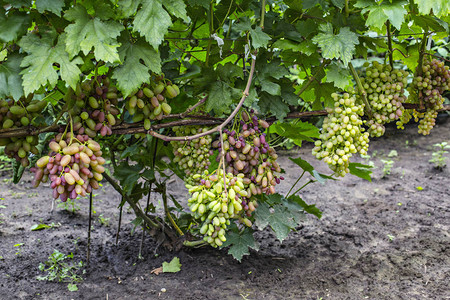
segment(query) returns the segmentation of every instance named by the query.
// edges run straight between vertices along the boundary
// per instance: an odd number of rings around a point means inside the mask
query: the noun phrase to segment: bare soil
[[[0,299],[224,299],[450,299],[450,171],[448,167],[441,171],[435,169],[429,161],[433,151],[433,144],[444,141],[450,142],[450,121],[444,119],[427,138],[418,134],[416,125],[412,124],[403,132],[388,128],[385,137],[371,141],[370,159],[376,166],[371,183],[352,176],[322,185],[318,183],[307,186],[300,194],[308,204],[314,203],[324,212],[321,221],[311,215],[281,244],[269,229],[258,233],[259,252],[254,251],[239,263],[224,251],[210,248],[184,249],[178,252],[170,252],[157,246],[157,242],[147,235],[144,240],[143,260],[138,258],[141,235],[141,229],[133,230],[131,211],[125,206],[118,246],[115,241],[119,212],[117,208],[120,201],[118,194],[105,183],[94,199],[95,213],[92,234],[91,261],[76,292],[68,292],[67,284],[39,281],[35,278],[43,273],[37,268],[56,249],[66,254],[74,252],[74,260],[86,262],[88,217],[88,200],[78,202],[80,209],[73,213],[58,206],[51,212],[51,190],[44,186],[32,190],[29,175],[25,175],[19,184],[13,185],[6,173],[0,178],[0,204],[7,207],[0,210]],[[287,171],[286,179],[277,191],[285,193],[300,175],[301,169],[290,162],[286,154],[280,157],[282,167]],[[328,173],[325,164],[312,158],[310,144],[301,148],[288,154],[294,157],[300,156],[310,162],[321,172]],[[179,273],[150,274],[152,270],[177,256],[183,264]],[[182,182],[176,180],[169,185],[171,193],[181,200],[187,198]],[[384,177],[382,159],[390,159],[395,162],[391,174]],[[52,224],[61,226],[39,231],[30,231],[31,226],[39,223]],[[399,156],[387,157],[391,150],[396,150]],[[160,199],[151,199],[161,211]],[[13,247],[22,242],[22,247]]]

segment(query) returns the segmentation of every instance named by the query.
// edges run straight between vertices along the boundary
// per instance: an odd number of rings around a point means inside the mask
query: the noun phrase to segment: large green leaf
[[[275,115],[275,116],[278,120],[282,120],[286,117],[290,110],[288,105],[281,100],[283,99],[279,96],[273,96],[265,92],[261,92],[258,104],[261,109],[261,112],[265,114],[270,112],[271,113]]]
[[[22,60],[21,67],[26,68],[21,72],[25,94],[28,94],[48,84],[52,87],[57,83],[58,77],[58,73],[53,64],[58,62],[60,69],[60,74],[62,79],[75,90],[81,70],[76,66],[84,62],[79,56],[70,61],[68,53],[65,50],[64,42],[65,36],[64,34],[61,35],[56,46],[53,47],[53,39],[48,35],[44,35],[41,40],[36,34],[29,33],[19,41],[19,45],[29,54]]]
[[[230,246],[228,253],[232,255],[236,260],[241,261],[244,255],[249,255],[249,248],[257,250],[259,249],[258,245],[255,240],[253,236],[253,231],[248,228],[240,232],[235,227],[235,230],[229,230],[226,235],[226,240],[223,245],[223,247]],[[231,226],[229,229],[233,229]]]
[[[310,163],[300,157],[296,158],[289,158],[289,159],[300,167],[306,172],[307,172],[317,180],[318,182],[323,183],[328,179],[334,179],[334,178],[328,175],[320,173],[318,173]]]
[[[131,193],[137,182],[140,177],[140,172],[142,171],[143,167],[142,165],[138,164],[133,165],[129,165],[126,161],[124,161],[114,169],[114,177],[118,179],[123,189],[128,195],[131,194]]]
[[[418,6],[420,14],[429,15],[432,11],[435,16],[439,17],[448,16],[450,13],[450,1],[446,0],[414,0],[414,1]]]
[[[94,48],[94,55],[96,60],[114,63],[120,61],[120,60],[117,48],[121,45],[117,42],[117,38],[124,26],[113,20],[104,21],[99,18],[90,16],[87,11],[86,8],[81,5],[76,5],[67,11],[64,16],[68,20],[74,22],[66,27],[65,30],[67,34],[66,45],[66,50],[69,54],[71,59],[81,51],[86,55]]]
[[[164,0],[162,3],[169,13],[177,17],[182,19],[187,22],[189,20],[186,11],[186,5],[183,0]]]
[[[233,102],[231,95],[232,91],[230,86],[226,82],[218,80],[211,87],[210,91],[209,96],[206,102],[206,110],[209,111],[213,110],[215,114],[220,115],[225,112],[231,111],[231,105]]]
[[[115,69],[112,78],[116,79],[119,89],[123,92],[123,96],[126,97],[138,88],[142,83],[149,82],[150,78],[149,70],[157,73],[161,73],[161,62],[160,55],[148,44],[142,40],[137,41],[136,43],[126,40],[119,49],[120,60],[124,62],[121,66]]]
[[[23,95],[22,78],[20,75],[21,70],[20,65],[24,56],[18,53],[8,54],[7,60],[0,65],[0,98],[11,96],[16,99],[19,99]]]
[[[163,40],[165,35],[172,24],[171,17],[163,7],[159,0],[143,0],[143,5],[138,11],[133,22],[134,28],[137,32],[138,31],[156,50]]]
[[[333,64],[331,65],[330,65],[327,71],[326,78],[326,82],[331,82],[335,85],[334,86],[344,90],[349,86],[352,85],[351,76],[348,70],[345,68],[337,64]]]
[[[44,11],[48,11],[52,12],[57,15],[61,15],[61,11],[64,6],[64,0],[36,0],[35,4],[37,9],[39,13],[44,13]]]
[[[321,24],[319,27],[321,33],[317,34],[313,39],[314,42],[317,43],[322,50],[323,57],[331,59],[335,58],[343,60],[344,65],[347,65],[352,58],[355,51],[355,47],[359,42],[356,33],[352,32],[349,27],[345,27],[341,28],[339,34],[335,35],[333,31],[333,27],[331,23]]]
[[[25,13],[19,12],[9,12],[7,18],[5,11],[0,7],[0,41],[5,43],[13,41],[17,39],[21,35],[25,33],[31,22],[30,16]]]
[[[407,11],[404,7],[408,2],[403,0],[383,1],[379,3],[375,3],[371,1],[365,0],[359,0],[355,5],[356,7],[363,8],[361,12],[363,14],[369,11],[366,23],[366,25],[375,27],[381,29],[388,19],[393,26],[400,30],[405,18]]]

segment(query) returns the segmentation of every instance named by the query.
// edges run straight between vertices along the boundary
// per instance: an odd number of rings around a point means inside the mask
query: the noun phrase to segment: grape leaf
[[[350,173],[351,174],[371,182],[372,181],[371,177],[372,171],[372,167],[368,165],[366,165],[359,163],[349,163],[349,167]]]
[[[21,54],[16,53],[8,54],[7,60],[0,65],[0,98],[11,96],[16,99],[18,99],[23,95],[22,78],[20,75],[21,70],[20,65],[24,56]]]
[[[64,29],[67,34],[66,45],[66,50],[69,54],[71,59],[81,51],[86,55],[94,48],[94,56],[97,61],[101,60],[112,63],[120,61],[118,50],[119,44],[116,38],[124,27],[118,22],[111,20],[104,21],[98,18],[90,16],[85,8],[81,5],[77,5],[68,10],[64,15],[67,20],[75,22]]]
[[[23,85],[25,94],[28,94],[48,84],[52,87],[57,83],[58,77],[57,71],[52,64],[59,63],[61,78],[70,86],[75,90],[81,71],[77,65],[82,64],[83,60],[78,56],[71,61],[68,54],[65,50],[64,43],[65,36],[63,33],[58,40],[58,44],[53,47],[53,42],[51,37],[47,34],[41,39],[35,34],[29,33],[20,40],[19,44],[23,50],[29,53],[22,61],[21,67],[25,68],[22,72]]]
[[[210,3],[212,1],[208,0],[189,0],[189,4],[193,6],[200,6],[206,8],[204,9],[209,9]]]
[[[314,42],[319,45],[323,52],[322,53],[323,57],[331,59],[336,58],[341,59],[346,66],[351,59],[355,50],[355,45],[359,43],[356,33],[352,32],[348,27],[341,28],[339,34],[335,35],[333,32],[333,28],[331,24],[327,23],[328,24],[321,24],[319,27],[321,33],[317,34],[313,39]]]
[[[263,202],[259,203],[258,207],[255,211],[255,224],[259,230],[264,230],[262,229],[266,228],[269,223],[269,219],[271,212],[270,213],[270,208],[267,204],[266,202]]]
[[[258,104],[261,109],[261,113],[265,114],[269,112],[273,113],[278,120],[283,120],[287,115],[290,110],[288,105],[281,100],[283,99],[279,96],[273,96],[265,92],[261,92],[260,94],[260,98]]]
[[[183,0],[164,0],[163,3],[164,6],[168,12],[176,17],[183,19],[184,21],[188,22],[189,19],[186,13],[186,5]]]
[[[256,28],[250,30],[250,34],[252,39],[252,44],[255,49],[257,49],[263,47],[265,48],[270,40],[271,40],[271,37],[267,34],[262,31],[261,27],[257,26],[256,27]]]
[[[237,260],[238,260],[240,263],[244,255],[249,255],[249,247],[256,250],[260,249],[254,238],[252,230],[247,228],[241,232],[237,230],[229,230],[226,235],[226,240],[223,245],[224,247],[230,246],[228,252],[230,254]],[[232,229],[231,225],[229,229]]]
[[[271,125],[269,129],[269,133],[275,133],[286,138],[290,139],[297,145],[301,147],[303,139],[312,142],[314,141],[311,137],[319,138],[319,129],[315,126],[309,123],[300,121],[296,123],[282,123],[278,122]]]
[[[447,0],[414,0],[414,2],[418,5],[419,11],[421,14],[428,15],[430,14],[432,9],[433,14],[438,17],[446,16],[450,14],[450,2]]]
[[[57,15],[61,16],[61,11],[64,6],[64,0],[36,0],[35,4],[37,9],[39,13],[44,13],[44,11],[48,11],[52,12]]]
[[[121,164],[114,168],[114,177],[118,179],[120,182],[124,191],[129,195],[130,195],[140,176],[140,172],[142,171],[143,167],[142,165],[138,164],[134,165],[130,165],[125,161],[121,163]]]
[[[175,273],[180,271],[181,269],[181,265],[180,261],[178,257],[174,257],[170,262],[171,263],[163,262],[162,266],[164,274],[165,273]]]
[[[391,22],[393,26],[400,30],[401,26],[404,21],[407,11],[404,7],[407,3],[407,1],[401,0],[394,0],[390,3],[386,1],[379,3],[375,3],[365,0],[359,0],[354,6],[364,9],[360,12],[363,14],[369,12],[366,22],[366,25],[376,27],[381,29],[387,20]]]
[[[320,219],[322,216],[322,211],[319,209],[314,205],[309,205],[300,198],[300,196],[296,195],[290,195],[287,200],[291,201],[297,204],[302,207],[304,211],[315,216]]]
[[[10,3],[12,7],[18,8],[25,7],[30,7],[31,5],[31,1],[29,0],[6,0],[3,2]]]
[[[219,115],[225,112],[229,112],[232,104],[233,100],[231,96],[231,87],[225,82],[220,80],[213,83],[211,87],[208,99],[206,101],[206,110],[209,111],[213,110],[217,115]]]
[[[31,21],[30,16],[24,13],[20,12],[9,12],[6,18],[6,13],[4,9],[0,8],[0,41],[5,43],[13,41],[23,34],[26,33]]]
[[[268,219],[270,227],[271,227],[279,241],[282,242],[288,235],[292,228],[293,228],[297,225],[293,219],[292,215],[287,208],[281,205],[277,205],[273,207],[273,212]]]
[[[165,35],[172,24],[171,17],[163,7],[159,0],[143,0],[143,5],[137,13],[133,22],[134,27],[135,31],[136,29],[156,50],[163,40]]]
[[[120,12],[122,17],[127,18],[135,14],[137,9],[140,4],[140,1],[134,0],[119,0],[117,6],[118,4],[118,9]]]
[[[112,78],[117,80],[118,87],[123,92],[123,96],[126,97],[138,88],[142,83],[149,82],[150,79],[149,70],[157,73],[161,73],[161,62],[160,55],[149,45],[141,39],[134,43],[130,42],[127,38],[119,49],[120,60],[124,63],[119,67],[115,69]]]
[[[289,159],[300,167],[306,172],[307,172],[312,176],[319,182],[323,184],[327,179],[331,179],[334,180],[334,178],[325,174],[319,173],[318,173],[310,163],[300,157],[296,158],[289,158]]]
[[[328,70],[326,76],[326,82],[331,82],[337,87],[343,89],[343,90],[350,85],[352,85],[351,76],[347,69],[345,69],[341,67],[337,64],[331,64],[328,68]]]

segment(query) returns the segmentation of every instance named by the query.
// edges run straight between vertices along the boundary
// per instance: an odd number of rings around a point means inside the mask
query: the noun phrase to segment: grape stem
[[[294,195],[296,194],[304,188],[311,183],[313,183],[317,181],[315,180],[310,179],[310,180],[294,192],[293,195]]]
[[[286,195],[285,198],[289,198],[288,197],[290,193],[297,184],[301,179],[304,175],[306,171],[304,169],[302,173],[300,176],[297,180],[292,186]]]
[[[223,145],[224,145],[222,129],[220,129],[220,133],[221,149],[221,153],[222,157],[221,158],[221,162],[223,169],[223,178],[225,194],[228,199],[228,192],[226,182],[226,177],[225,172],[226,174],[225,163],[225,151]]]
[[[109,182],[116,191],[118,191],[125,200],[131,207],[134,211],[137,216],[141,218],[150,226],[158,229],[161,228],[161,225],[157,223],[150,219],[150,217],[144,214],[140,208],[127,196],[121,188],[108,174],[104,173],[103,172],[103,177]]]
[[[367,94],[363,87],[359,77],[351,62],[349,62],[348,65],[352,74],[353,77],[356,82],[358,89],[358,91],[365,105],[364,109],[369,118],[372,119],[372,110],[370,105],[367,99]]]
[[[389,62],[392,69],[394,69],[393,54],[392,44],[391,29],[391,25],[389,20],[387,20],[386,23],[387,32],[389,57]]]
[[[162,191],[161,194],[162,196],[165,213],[170,222],[180,236],[184,236],[184,234],[182,230],[181,230],[173,219],[168,208],[167,203],[167,195],[166,184],[164,183],[162,187]]]
[[[255,69],[255,65],[256,59],[252,58],[251,68],[247,84],[240,101],[232,113],[228,117],[224,122],[212,129],[195,135],[190,136],[178,137],[172,137],[164,135],[158,133],[153,130],[149,130],[147,133],[157,138],[161,139],[165,141],[188,141],[193,140],[199,138],[203,136],[209,135],[215,132],[220,131],[234,118],[239,111],[248,95],[249,95],[249,91],[251,86],[254,73]]]
[[[322,63],[314,74],[315,75],[310,76],[307,82],[302,87],[297,94],[299,96],[303,93],[316,78],[323,70],[325,66],[329,64],[332,61],[325,59]]]

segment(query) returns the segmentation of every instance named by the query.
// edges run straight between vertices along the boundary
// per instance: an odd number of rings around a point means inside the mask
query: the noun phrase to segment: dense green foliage
[[[166,238],[176,244],[177,235],[186,237],[185,246],[202,244],[197,237],[214,246],[230,246],[229,251],[239,261],[251,248],[258,249],[252,230],[270,226],[281,241],[298,225],[305,211],[320,217],[319,209],[305,203],[297,193],[283,196],[276,193],[276,186],[282,178],[275,151],[270,145],[273,138],[282,137],[301,147],[302,142],[317,139],[314,153],[330,165],[333,175],[353,174],[369,180],[369,172],[365,165],[350,163],[351,154],[366,152],[369,146],[368,135],[379,136],[384,133],[384,124],[397,120],[400,127],[412,117],[421,118],[420,133],[427,134],[431,129],[438,110],[443,108],[443,94],[449,88],[450,72],[443,62],[430,56],[445,56],[449,52],[435,51],[437,43],[448,43],[450,2],[446,0],[212,0],[54,0],[0,0],[0,147],[5,145],[5,154],[16,159],[14,180],[18,180],[26,166],[37,161],[36,184],[50,177],[55,198],[75,198],[90,192],[102,178],[104,157],[111,161],[113,176],[119,183],[105,173],[105,177],[122,195],[137,214],[136,224],[165,229]],[[173,199],[174,206],[168,206],[167,179],[175,174],[188,182],[190,214]],[[326,109],[331,115],[326,118],[321,132],[315,121],[292,121],[301,111]],[[160,193],[164,202],[165,218],[157,217],[153,203],[141,209],[139,201],[151,192]],[[316,172],[308,162],[296,157],[294,162],[313,177],[308,183],[333,178]],[[230,124],[222,123],[231,113]],[[402,107],[407,102],[414,109]],[[362,65],[367,60],[375,61],[371,64]],[[193,139],[183,137],[196,134]]]

